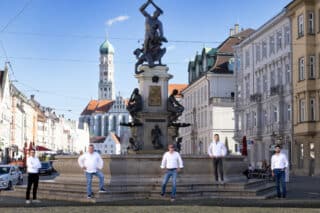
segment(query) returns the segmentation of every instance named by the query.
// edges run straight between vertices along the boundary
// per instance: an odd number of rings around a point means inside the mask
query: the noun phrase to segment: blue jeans
[[[274,169],[274,173],[276,182],[277,195],[280,199],[281,195],[280,186],[281,183],[282,191],[282,197],[286,198],[286,191],[285,174],[285,170],[279,169]]]
[[[95,172],[97,173],[90,173],[86,172],[85,175],[86,173],[87,185],[87,195],[90,196],[92,195],[92,179],[94,175],[98,177],[99,179],[99,190],[104,189],[104,176],[102,172],[100,171]]]
[[[166,186],[171,176],[172,176],[172,187],[171,198],[175,198],[176,194],[176,185],[177,173],[177,169],[168,169],[164,177],[162,184],[162,188],[161,195],[164,195],[166,192]]]

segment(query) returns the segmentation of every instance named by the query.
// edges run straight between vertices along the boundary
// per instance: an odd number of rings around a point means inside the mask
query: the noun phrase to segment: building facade
[[[127,152],[122,152],[121,144],[119,138],[112,132],[111,131],[107,137],[98,137],[94,139],[91,143],[94,145],[95,151],[99,152],[100,154],[111,155],[117,155],[124,154]]]
[[[314,0],[294,0],[286,8],[288,12],[288,16],[291,20],[292,46],[293,93],[293,138],[292,167],[295,174],[300,175],[320,175],[320,88],[320,33],[320,1]]]
[[[235,85],[233,68],[234,64],[233,51],[232,46],[237,44],[253,32],[251,29],[239,32],[239,25],[235,25],[235,28],[230,32],[230,36],[220,45],[216,48],[203,48],[201,54],[197,54],[194,61],[189,62],[188,72],[189,78],[189,86],[181,92],[184,98],[182,100],[185,110],[181,118],[182,122],[190,123],[191,127],[181,128],[180,133],[183,139],[182,148],[182,153],[187,154],[206,154],[209,145],[213,139],[213,135],[217,133],[220,135],[220,140],[225,143],[231,153],[235,154],[239,154],[239,144],[233,139],[235,134],[234,115],[234,91]]]
[[[7,67],[6,66],[4,70],[0,70],[0,163],[3,158],[5,154],[6,150],[4,149],[10,146],[11,139],[11,135],[10,131],[9,131],[12,120],[11,109],[10,85],[8,71]]]
[[[291,149],[292,133],[292,97],[291,38],[291,31],[290,20],[286,16],[286,11],[284,10],[264,24],[254,33],[235,47],[235,73],[236,83],[235,96],[236,104],[235,117],[236,141],[241,142],[246,138],[248,150],[248,157],[251,165],[256,166],[260,165],[263,160],[271,161],[270,160],[275,144],[282,144],[284,149],[288,151]]]

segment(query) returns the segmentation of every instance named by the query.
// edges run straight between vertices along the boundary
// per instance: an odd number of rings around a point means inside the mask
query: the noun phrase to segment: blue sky
[[[99,66],[99,46],[104,40],[107,30],[109,38],[115,49],[115,75],[116,91],[127,97],[137,85],[137,81],[133,76],[135,59],[132,53],[135,48],[140,47],[144,32],[144,19],[138,9],[146,0],[32,0],[23,13],[11,22],[3,33],[1,30],[21,9],[30,0],[0,0],[0,40],[5,48],[6,54],[0,44],[0,68],[3,68],[7,55],[12,65],[14,76],[11,72],[11,79],[16,81],[17,87],[27,95],[35,94],[38,101],[43,105],[55,108],[57,112],[71,118],[76,119],[91,98],[97,99]],[[215,47],[228,36],[229,30],[235,23],[239,23],[242,28],[251,28],[256,29],[283,9],[291,0],[154,0],[165,12],[159,19],[163,22],[165,35],[170,42],[165,45],[169,49],[162,62],[169,65],[170,72],[174,77],[169,83],[187,83],[187,61],[194,58],[195,53],[203,47]],[[128,16],[126,20],[107,26],[107,21],[120,16]],[[188,42],[173,42],[175,41],[186,41]],[[188,41],[201,41],[200,43]]]

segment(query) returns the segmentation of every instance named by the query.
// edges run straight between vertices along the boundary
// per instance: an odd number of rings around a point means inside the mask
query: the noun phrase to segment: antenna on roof
[[[105,30],[105,34],[106,40],[108,40],[109,34],[108,27],[106,27]]]

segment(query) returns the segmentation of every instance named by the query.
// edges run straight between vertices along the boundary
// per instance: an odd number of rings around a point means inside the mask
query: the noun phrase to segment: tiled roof
[[[111,137],[113,141],[117,144],[120,144],[120,139],[115,133],[111,132],[110,133]]]
[[[216,60],[214,66],[208,71],[215,73],[231,74],[234,72],[231,70],[229,70],[229,60],[234,57],[233,52],[233,46],[234,46],[238,44],[243,40],[252,34],[255,31],[252,29],[248,29],[229,37],[218,47]]]
[[[181,93],[186,87],[187,89],[188,84],[169,84],[168,89],[168,95],[172,95],[171,94],[175,88],[176,89],[178,90],[178,97],[182,96],[181,95]]]
[[[93,136],[95,137],[90,137],[90,143],[103,143],[105,141],[106,137],[102,136]]]
[[[94,113],[107,113],[111,108],[114,102],[113,100],[109,100],[105,99],[106,100],[91,100],[81,114],[82,115],[90,115]]]

